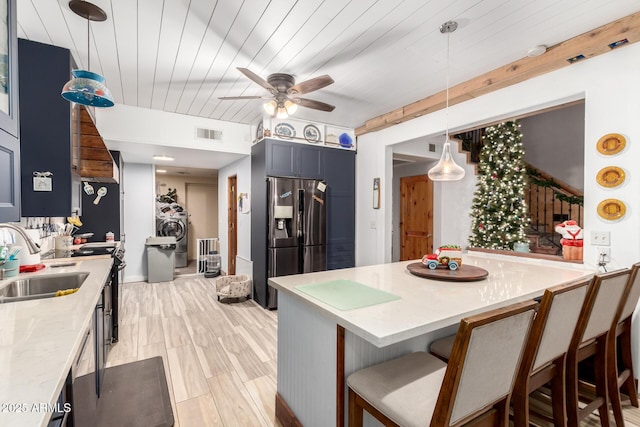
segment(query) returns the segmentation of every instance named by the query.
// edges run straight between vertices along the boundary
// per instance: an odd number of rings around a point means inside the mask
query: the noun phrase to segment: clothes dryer
[[[188,246],[188,213],[184,211],[182,212],[177,212],[171,211],[159,215],[156,220],[157,222],[157,236],[166,237],[176,237],[175,264],[175,268],[186,267],[188,262],[187,258]]]

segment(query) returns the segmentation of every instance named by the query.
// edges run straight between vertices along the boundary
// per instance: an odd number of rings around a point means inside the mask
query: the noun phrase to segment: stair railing
[[[529,183],[526,194],[530,212],[532,234],[537,235],[542,244],[547,244],[560,248],[561,235],[555,232],[555,226],[567,220],[573,220],[582,226],[583,216],[583,192],[555,178],[535,167],[527,164],[527,172]]]

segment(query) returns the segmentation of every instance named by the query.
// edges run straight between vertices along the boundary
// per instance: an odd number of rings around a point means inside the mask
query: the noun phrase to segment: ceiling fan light
[[[284,104],[284,108],[285,107],[287,112],[289,115],[293,114],[297,111],[298,107],[298,105],[290,100],[286,100]]]
[[[460,166],[455,163],[452,156],[450,146],[450,141],[446,140],[443,146],[443,151],[439,162],[432,168],[428,172],[429,179],[433,181],[452,181],[461,180],[465,175],[465,170]]]
[[[277,104],[275,100],[271,100],[263,105],[264,108],[267,113],[272,116],[275,114],[276,110]]]
[[[280,106],[277,110],[276,118],[280,119],[284,119],[288,118],[288,115],[287,110],[284,106]]]

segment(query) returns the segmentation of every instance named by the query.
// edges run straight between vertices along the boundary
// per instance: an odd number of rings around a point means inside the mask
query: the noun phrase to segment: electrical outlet
[[[591,234],[591,241],[592,245],[601,246],[610,246],[610,232],[606,231],[592,231]]]
[[[598,247],[597,250],[598,257],[598,261],[600,261],[602,256],[604,255],[604,259],[601,260],[605,262],[609,262],[611,261],[610,257],[611,253],[609,247]]]

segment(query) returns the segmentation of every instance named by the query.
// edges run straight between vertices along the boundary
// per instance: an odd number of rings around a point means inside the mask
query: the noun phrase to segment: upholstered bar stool
[[[608,392],[617,426],[624,426],[620,389],[629,397],[632,406],[638,407],[638,395],[632,363],[631,335],[632,323],[632,316],[640,298],[640,277],[638,273],[640,262],[632,266],[627,286],[626,295],[619,307],[618,320],[610,331],[609,352],[607,356],[608,368],[607,372]]]
[[[590,278],[573,283],[555,286],[544,291],[523,355],[516,380],[511,400],[514,426],[529,426],[529,394],[550,382],[552,386],[552,401],[553,421],[555,426],[566,426],[565,391],[564,379],[565,373],[565,356],[586,296]],[[449,336],[431,343],[430,352],[440,359],[449,358],[455,336]]]
[[[504,426],[508,425],[509,398],[516,373],[535,312],[535,301],[516,304],[461,320],[448,364],[425,352],[413,353],[357,371],[346,378],[349,389],[349,426],[363,426],[363,408],[386,426],[457,426],[476,420],[491,421],[493,425]]]
[[[517,375],[511,400],[513,411],[513,423],[515,427],[529,427],[529,397],[532,392],[541,388],[547,383],[551,383],[551,403],[554,427],[566,426],[565,391],[565,356],[587,294],[588,286],[593,281],[588,279],[571,284],[555,286],[546,290],[543,295],[533,324],[532,331],[526,344],[522,362]]]
[[[593,282],[590,286],[566,355],[567,423],[569,427],[578,427],[580,421],[591,414],[594,410],[598,409],[601,426],[609,427],[608,402],[606,382],[608,344],[608,333],[616,319],[619,304],[625,296],[626,285],[630,274],[629,268],[608,273],[596,275]],[[579,392],[578,363],[594,355],[594,366],[595,398],[584,407],[579,407]]]

